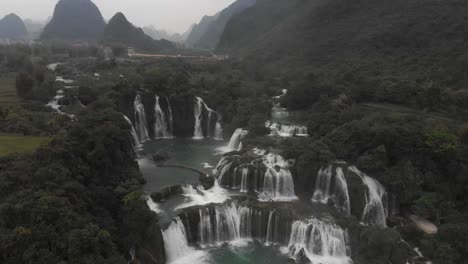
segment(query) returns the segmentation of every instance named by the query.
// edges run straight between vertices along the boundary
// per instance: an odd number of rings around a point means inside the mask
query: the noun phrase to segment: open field
[[[16,94],[15,83],[15,75],[11,73],[9,74],[1,74],[0,77],[0,106],[7,106],[12,105],[19,102],[21,98],[18,98]]]
[[[44,137],[28,136],[9,134],[0,134],[0,157],[15,153],[27,153],[32,152],[37,149],[40,145],[46,143],[51,139],[48,137]]]

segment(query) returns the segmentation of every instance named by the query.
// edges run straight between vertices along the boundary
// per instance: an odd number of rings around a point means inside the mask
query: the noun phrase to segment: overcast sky
[[[92,0],[100,9],[105,19],[109,20],[115,13],[119,11],[123,12],[132,23],[140,27],[149,25],[153,25],[157,28],[181,33],[187,30],[191,24],[198,22],[205,15],[213,15],[236,0]],[[45,20],[47,17],[52,16],[54,7],[58,0],[0,0],[0,18],[10,13],[15,13],[24,19],[29,18],[35,20]]]

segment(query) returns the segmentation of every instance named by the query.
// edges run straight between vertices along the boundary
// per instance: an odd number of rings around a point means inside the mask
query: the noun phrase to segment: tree
[[[30,94],[34,87],[34,81],[33,77],[29,74],[24,72],[22,72],[17,75],[16,80],[16,87],[17,95],[22,98],[25,98]]]

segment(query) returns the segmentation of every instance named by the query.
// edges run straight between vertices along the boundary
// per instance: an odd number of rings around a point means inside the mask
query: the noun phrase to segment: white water
[[[141,146],[140,142],[137,135],[135,128],[132,123],[130,119],[125,115],[123,115],[124,118],[131,127],[130,132],[132,136],[135,149],[136,148],[140,148]]]
[[[154,202],[150,196],[146,196],[146,198],[147,204],[151,211],[155,212],[157,214],[163,213],[163,211],[158,204]]]
[[[240,192],[246,193],[248,192],[247,185],[247,178],[249,173],[249,169],[247,168],[243,168],[242,170],[242,174],[241,183]]]
[[[156,139],[172,138],[173,137],[169,130],[168,120],[166,118],[165,114],[160,105],[159,96],[155,95],[155,124],[154,128],[155,138]]]
[[[271,133],[270,134],[271,136],[290,137],[294,136],[303,137],[307,137],[308,135],[308,130],[306,126],[290,125],[283,124],[267,121],[266,120],[265,126],[270,129]]]
[[[196,102],[194,110],[195,119],[194,132],[193,139],[203,139],[203,132],[201,124],[203,117],[203,101],[200,97],[196,97],[197,102]]]
[[[360,171],[356,167],[352,166],[347,169],[359,175],[367,188],[366,197],[366,205],[363,212],[361,217],[361,221],[366,224],[372,225],[376,225],[386,227],[386,221],[388,209],[387,208],[387,194],[385,188],[376,180]]]
[[[240,128],[237,128],[231,137],[227,147],[225,147],[221,149],[220,150],[224,152],[237,151],[235,150],[239,151],[242,150],[242,140],[248,133],[248,131]]]
[[[144,106],[142,103],[140,94],[137,94],[134,101],[135,117],[136,125],[136,129],[139,140],[142,143],[148,140],[149,139],[149,135],[147,127],[147,122],[145,110]]]
[[[196,250],[188,245],[187,235],[186,230],[180,218],[176,217],[167,229],[162,232],[167,260],[167,263],[174,264],[196,263],[199,264],[204,263],[208,263],[208,258],[205,252]]]
[[[265,151],[259,150],[255,150],[254,154],[260,156],[249,163],[237,163],[239,156],[237,155],[223,157],[218,164],[213,172],[216,176],[219,182],[224,186],[233,189],[240,189],[240,192],[245,193],[250,191],[258,193],[259,200],[267,202],[276,201],[292,201],[298,199],[295,194],[293,178],[289,169],[291,161],[286,160],[281,156],[273,153],[265,154]],[[256,167],[260,161],[264,166],[265,172],[263,176],[263,182],[258,183],[262,178],[258,178],[261,170]]]
[[[302,251],[312,264],[351,264],[352,260],[350,259],[346,242],[347,240],[347,232],[335,225],[322,222],[314,219],[306,222],[300,221],[295,221],[292,226],[291,234],[288,246],[289,256],[297,261]]]
[[[240,206],[233,202],[232,203],[214,207],[215,208],[203,208],[199,210],[200,221],[198,225],[198,242],[202,248],[216,246],[218,246],[224,243],[229,243],[238,246],[246,246],[252,239],[252,209],[244,206]]]
[[[196,97],[197,103],[196,101],[194,112],[195,117],[194,134],[193,139],[200,139],[204,138],[202,126],[203,116],[203,109],[205,109],[208,113],[206,125],[206,137],[210,138],[214,138],[216,140],[223,140],[222,131],[221,120],[221,116],[215,111],[206,104],[202,98]],[[215,127],[213,132],[212,124],[212,120],[214,114],[217,120]]]
[[[51,108],[57,112],[59,113],[63,113],[62,112],[60,109],[61,105],[59,104],[59,100],[63,98],[64,97],[63,92],[63,90],[58,90],[55,97],[46,105]]]
[[[333,174],[332,167],[331,165],[326,168],[320,169],[318,173],[316,182],[315,189],[312,199],[313,202],[318,202],[326,204],[330,201],[333,201],[333,204],[347,215],[350,215],[350,201],[347,184],[343,171],[340,167],[336,168],[335,174]]]
[[[201,186],[194,187],[191,185],[187,185],[182,187],[183,192],[182,195],[186,198],[184,202],[176,207],[175,210],[178,210],[190,207],[196,206],[200,206],[210,204],[220,204],[224,202],[230,198],[227,191],[221,187],[219,185],[216,179],[214,185],[211,189],[206,190]]]
[[[270,153],[263,157],[263,163],[267,169],[265,173],[263,191],[259,195],[260,200],[265,201],[291,201],[297,199],[294,189],[294,184],[293,180],[292,175],[289,169],[289,162],[285,160],[282,156]]]

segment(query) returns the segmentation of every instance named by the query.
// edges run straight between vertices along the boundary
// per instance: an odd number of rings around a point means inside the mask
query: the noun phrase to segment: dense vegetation
[[[128,62],[103,59],[99,49],[93,46],[82,48],[55,43],[30,48],[26,46],[0,46],[0,73],[16,76],[16,92],[24,100],[21,104],[0,108],[0,132],[18,135],[46,136],[53,140],[33,154],[8,156],[0,159],[0,263],[124,263],[127,250],[137,245],[143,245],[158,235],[157,222],[140,199],[142,179],[135,163],[127,125],[119,112],[125,112],[125,105],[131,105],[137,91],[171,97],[200,96],[222,115],[226,136],[240,126],[250,131],[244,145],[277,148],[287,158],[296,158],[294,173],[297,194],[310,197],[318,170],[327,163],[337,160],[346,160],[376,178],[385,185],[390,195],[391,215],[388,221],[390,226],[402,234],[405,240],[416,246],[436,264],[468,263],[468,201],[465,194],[468,190],[468,93],[466,32],[468,4],[461,0],[398,0],[390,2],[383,0],[257,0],[256,5],[236,15],[228,22],[217,51],[237,56],[232,60],[218,62],[170,60]],[[270,117],[271,97],[279,94],[282,88],[289,89],[281,104],[291,110],[294,121],[308,125],[310,138],[291,138],[281,142],[268,137],[263,123]],[[57,69],[58,74],[77,77],[79,92],[66,95],[65,100],[79,100],[87,109],[71,109],[78,119],[74,122],[64,115],[57,115],[42,106],[56,93],[55,75],[46,69],[46,64],[56,59],[68,62]],[[157,51],[156,44],[119,14],[107,26],[104,41]],[[434,222],[440,229],[436,235],[424,234],[413,227],[406,216],[415,214]],[[379,241],[369,241],[369,251],[378,252],[378,245],[391,242],[382,235]],[[202,24],[210,24],[216,17],[203,19]],[[383,259],[373,259],[374,263],[385,263]]]
[[[282,147],[285,156],[297,159],[296,178],[300,192],[310,192],[315,183],[313,175],[327,162],[341,160],[352,162],[384,184],[390,192],[394,215],[389,221],[410,241],[421,248],[424,254],[438,263],[467,263],[468,252],[465,248],[468,222],[467,203],[465,194],[468,189],[468,153],[466,120],[468,96],[465,61],[467,49],[464,30],[467,26],[466,13],[468,6],[465,1],[363,1],[279,1],[259,0],[255,6],[236,16],[229,22],[217,51],[243,56],[243,64],[252,66],[255,75],[279,74],[277,79],[281,85],[290,90],[281,103],[289,109],[297,111],[297,120],[308,125],[311,139],[293,139],[283,142]],[[425,235],[410,228],[409,222],[402,217],[417,213],[440,226],[436,236]],[[274,144],[268,141],[251,139],[253,144]]]

